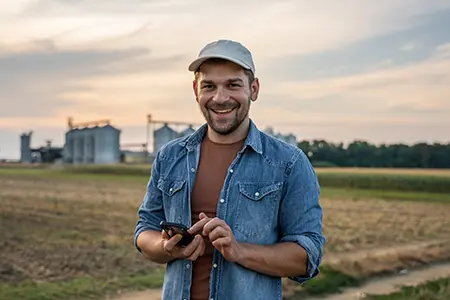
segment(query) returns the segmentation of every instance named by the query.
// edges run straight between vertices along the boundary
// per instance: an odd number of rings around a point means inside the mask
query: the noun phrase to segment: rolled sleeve
[[[285,193],[281,206],[280,211],[281,242],[294,242],[303,248],[307,254],[307,272],[298,276],[288,277],[300,283],[305,282],[317,276],[320,272],[319,267],[321,263],[323,254],[323,248],[325,241],[322,226],[323,210],[319,202],[320,189],[317,177],[310,162],[301,151],[289,172]]]
[[[138,210],[138,219],[134,233],[134,237],[133,242],[137,250],[141,253],[141,249],[138,247],[137,242],[138,237],[141,233],[145,231],[150,230],[160,231],[160,222],[165,221],[165,217],[162,200],[162,192],[158,189],[157,184],[159,177],[159,170],[158,166],[159,158],[159,154],[157,154],[152,167],[152,172],[147,186],[147,190],[144,197],[143,201]]]

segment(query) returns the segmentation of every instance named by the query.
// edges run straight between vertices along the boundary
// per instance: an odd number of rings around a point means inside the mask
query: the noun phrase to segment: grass
[[[0,299],[50,300],[57,299],[88,299],[129,289],[141,289],[159,286],[162,282],[162,273],[154,273],[156,265],[144,260],[132,246],[132,236],[137,217],[136,213],[144,195],[148,179],[149,165],[128,173],[122,169],[111,172],[105,167],[59,169],[39,168],[0,168],[0,257]],[[421,241],[450,237],[450,220],[448,213],[449,194],[359,189],[332,188],[324,186],[322,190],[321,202],[324,209],[324,229],[327,240],[324,254],[329,257]],[[338,265],[323,266],[321,275],[303,286],[300,293],[314,295],[335,292],[343,287],[357,285],[362,281],[349,273],[347,269],[336,268]],[[368,263],[363,256],[357,267],[366,270],[399,267],[392,258]],[[427,256],[438,259],[447,248],[443,248],[433,256],[428,247],[416,251],[412,260]]]
[[[318,172],[318,178],[321,186],[328,187],[334,187],[355,189],[381,190],[417,192],[450,193],[450,176],[437,176],[413,174],[413,175],[400,174],[378,173],[369,174],[363,173],[349,173],[345,172],[341,173],[334,173]]]
[[[413,201],[433,203],[450,203],[450,193],[442,194],[443,193],[421,192],[412,192],[381,190],[357,189],[342,188],[322,187],[321,190],[321,196],[325,198],[339,198],[355,200],[364,199],[400,200],[407,201]]]
[[[143,290],[153,288],[157,288],[161,286],[163,282],[163,277],[164,273],[162,269],[153,269],[152,272],[145,274],[138,274],[108,279],[101,279],[89,277],[78,277],[67,281],[38,283],[31,281],[25,281],[18,284],[10,284],[0,283],[0,299],[43,300],[63,299],[72,300],[97,299],[109,295],[117,294],[125,290],[129,290],[131,286],[135,290]]]
[[[337,293],[341,292],[343,288],[360,286],[363,282],[363,279],[354,277],[334,269],[325,265],[321,267],[321,273],[314,279],[307,282],[298,289],[295,290],[293,295],[289,296],[284,299],[289,300],[298,300],[303,299],[307,296],[321,296],[329,294]]]
[[[374,300],[446,300],[450,299],[450,278],[443,278],[437,280],[429,281],[423,284],[416,286],[408,287],[404,287],[398,292],[387,295],[370,296],[365,299]]]

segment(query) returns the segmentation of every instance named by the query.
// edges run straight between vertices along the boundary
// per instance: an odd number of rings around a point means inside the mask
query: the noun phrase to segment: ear
[[[197,90],[198,85],[196,80],[193,80],[193,89],[196,100],[198,103],[198,88]]]
[[[260,86],[259,79],[257,78],[256,77],[250,88],[251,90],[251,97],[250,97],[253,102],[255,102],[257,99],[259,94]]]

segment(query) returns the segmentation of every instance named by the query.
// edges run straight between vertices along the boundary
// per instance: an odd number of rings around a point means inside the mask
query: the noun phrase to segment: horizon
[[[260,98],[251,106],[250,116],[261,130],[270,126],[277,132],[296,135],[297,140],[324,140],[335,143],[363,140],[375,145],[385,144],[450,143],[450,30],[450,2],[442,0],[425,2],[420,0],[380,1],[361,1],[343,0],[338,4],[330,0],[313,3],[288,0],[274,2],[266,0],[211,4],[208,0],[193,0],[111,1],[23,0],[0,4],[0,71],[0,159],[16,159],[20,158],[20,134],[32,130],[32,148],[43,146],[48,138],[57,146],[63,146],[68,116],[79,122],[107,119],[122,131],[121,144],[146,142],[146,115],[151,114],[154,119],[203,124],[204,120],[196,104],[192,90],[192,74],[186,68],[204,45],[212,41],[224,38],[239,41],[252,52],[261,86]]]

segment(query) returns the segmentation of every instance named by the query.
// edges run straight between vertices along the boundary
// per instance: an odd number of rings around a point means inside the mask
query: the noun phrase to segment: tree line
[[[413,145],[399,144],[383,144],[378,146],[364,141],[356,140],[346,146],[342,143],[337,144],[328,142],[324,140],[305,140],[298,143],[298,147],[302,149],[308,156],[313,165],[324,167],[374,167],[397,168],[450,168],[450,144],[432,143],[434,144],[418,143]]]

